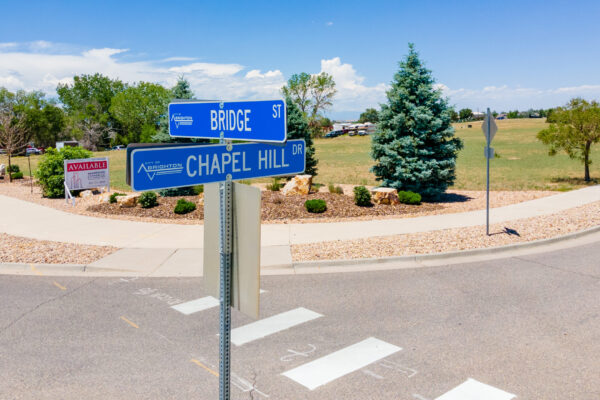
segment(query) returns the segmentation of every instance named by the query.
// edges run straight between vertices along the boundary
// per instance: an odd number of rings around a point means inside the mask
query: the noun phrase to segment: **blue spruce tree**
[[[433,87],[434,81],[430,70],[425,68],[414,48],[414,44],[409,44],[409,53],[399,65],[399,70],[394,76],[391,89],[387,93],[388,103],[383,105],[379,115],[377,130],[372,137],[372,149],[371,154],[376,163],[371,170],[384,187],[391,187],[400,190],[418,192],[426,199],[435,200],[455,181],[455,169],[457,153],[462,147],[462,141],[454,136],[454,130],[451,124],[451,109],[439,91]]]

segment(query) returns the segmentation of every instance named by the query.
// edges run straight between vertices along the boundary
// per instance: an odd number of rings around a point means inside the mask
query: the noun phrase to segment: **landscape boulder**
[[[104,192],[98,196],[98,202],[101,203],[110,203],[110,199],[111,193],[109,192]]]
[[[82,198],[89,198],[93,197],[94,194],[93,194],[92,190],[84,190],[79,193],[79,197]]]
[[[204,206],[204,193],[200,193],[198,196],[198,200],[197,202],[198,206]]]
[[[141,194],[130,194],[132,195],[120,196],[116,197],[117,203],[120,207],[124,208],[128,208],[135,207]]]
[[[378,204],[383,204],[388,205],[395,204],[399,204],[398,194],[397,190],[392,188],[387,188],[379,187],[371,190],[372,199],[373,203]]]
[[[297,175],[286,183],[284,187],[280,192],[284,195],[297,195],[295,194],[304,195],[308,195],[310,191],[312,184],[312,175]]]

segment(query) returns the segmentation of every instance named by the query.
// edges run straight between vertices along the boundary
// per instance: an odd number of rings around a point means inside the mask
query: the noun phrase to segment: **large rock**
[[[312,183],[312,175],[297,175],[287,182],[283,189],[281,191],[283,195],[293,195],[297,194],[302,195],[309,195]]]
[[[79,197],[82,198],[89,198],[93,197],[94,194],[93,194],[92,190],[84,190],[79,193]]]
[[[103,192],[105,193],[101,193],[98,197],[98,202],[101,203],[110,203],[110,197],[112,193],[108,192]]]
[[[204,205],[204,193],[200,193],[198,196],[198,198],[197,205],[201,207],[205,206]]]
[[[117,203],[120,207],[127,208],[135,207],[139,198],[142,194],[130,194],[132,195],[122,196],[118,196],[116,197],[117,201]]]
[[[371,190],[372,199],[373,203],[378,204],[384,204],[388,205],[393,204],[399,204],[398,193],[396,189],[390,188],[385,188],[379,187]]]

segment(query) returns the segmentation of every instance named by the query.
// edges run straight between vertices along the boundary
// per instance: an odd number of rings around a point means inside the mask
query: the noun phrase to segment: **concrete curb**
[[[492,254],[495,255],[502,255],[513,252],[516,250],[522,250],[542,247],[561,242],[566,242],[600,232],[600,225],[583,231],[579,231],[556,237],[509,245],[458,251],[438,253],[413,255],[391,257],[375,258],[350,259],[296,262],[291,265],[293,269],[311,268],[342,267],[349,266],[354,266],[364,264],[377,264],[381,265],[407,262],[420,263],[432,260],[443,260],[450,264],[452,259]]]

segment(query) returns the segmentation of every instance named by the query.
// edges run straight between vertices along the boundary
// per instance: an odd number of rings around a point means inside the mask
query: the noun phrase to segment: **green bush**
[[[270,191],[280,191],[280,189],[284,186],[279,182],[279,178],[274,178],[272,182],[272,183],[266,185],[266,189]]]
[[[90,158],[93,153],[80,147],[64,147],[59,150],[52,148],[48,148],[42,158],[35,173],[35,176],[42,187],[43,195],[50,198],[59,198],[65,196],[64,187],[64,160],[73,159],[79,159]]]
[[[125,194],[124,193],[120,193],[114,192],[116,193],[111,194],[109,200],[110,203],[113,204],[117,202],[117,201],[116,197],[121,196],[125,196]]]
[[[184,199],[179,199],[173,211],[177,214],[186,214],[191,212],[195,210],[197,205],[193,202],[188,201]]]
[[[344,194],[344,193],[343,189],[339,186],[336,186],[332,184],[329,184],[328,187],[328,189],[330,193],[339,194]]]
[[[11,178],[14,179],[23,179],[23,173],[21,172],[14,172],[12,173],[11,174]]]
[[[204,192],[204,185],[197,185],[193,187],[194,189],[194,194],[197,195],[198,195]]]
[[[138,201],[142,208],[150,208],[154,207],[158,205],[157,196],[158,195],[154,192],[143,192]]]
[[[19,173],[20,171],[20,169],[18,165],[12,164],[6,168],[6,172],[11,173]]]
[[[417,205],[421,203],[421,196],[420,194],[409,191],[401,191],[399,192],[398,193],[398,198],[400,202],[401,203],[411,205]]]
[[[357,206],[366,207],[368,207],[372,206],[371,199],[371,194],[369,190],[365,187],[363,186],[358,186],[353,189],[354,195],[354,201]]]
[[[308,212],[313,213],[322,213],[326,211],[327,209],[326,203],[324,200],[320,199],[314,199],[310,200],[305,201],[305,207]]]

